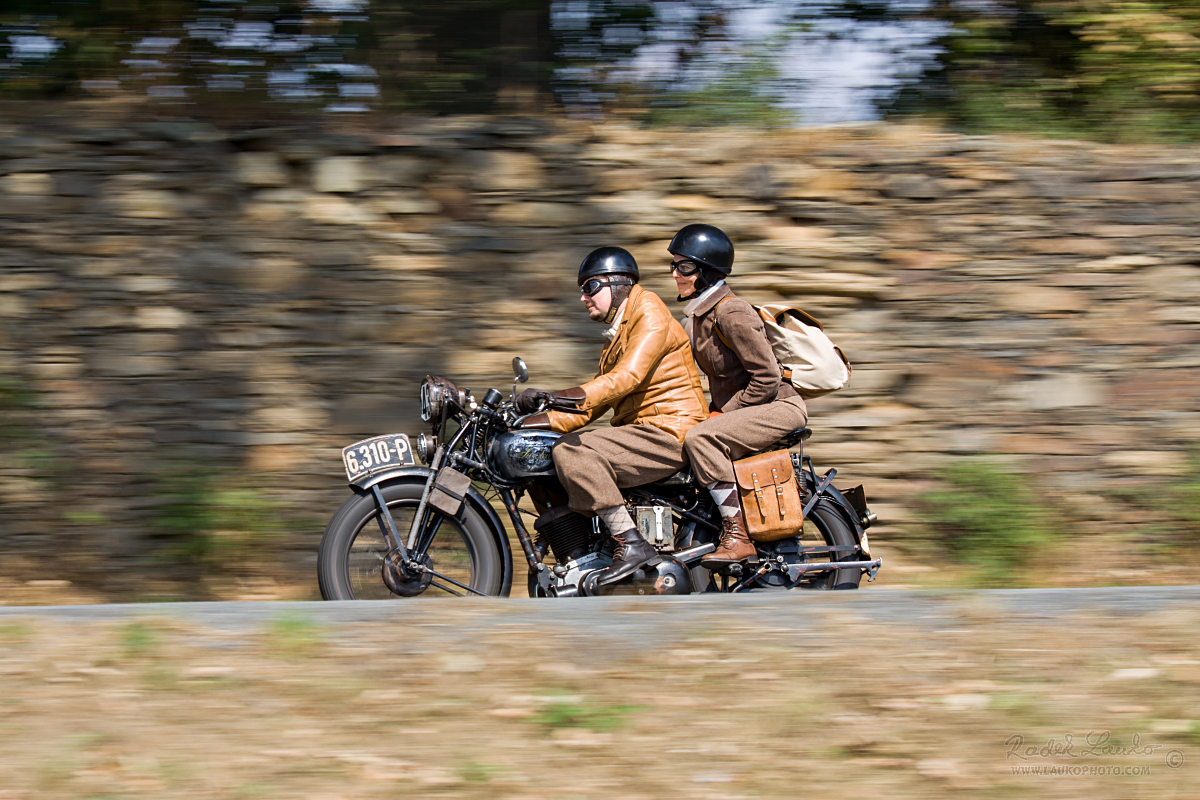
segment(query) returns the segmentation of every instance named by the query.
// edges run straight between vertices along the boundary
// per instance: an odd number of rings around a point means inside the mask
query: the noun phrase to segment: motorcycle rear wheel
[[[396,600],[404,598],[391,592],[383,579],[383,566],[388,549],[377,522],[378,512],[371,494],[361,494],[348,499],[330,521],[322,539],[318,555],[318,580],[322,598],[326,600]],[[457,518],[444,516],[428,550],[430,568],[485,595],[500,595],[503,575],[503,560],[484,518],[468,503]],[[424,481],[408,481],[386,485],[381,492],[402,539],[406,539],[424,488]],[[431,585],[422,590],[414,586],[414,596],[452,596],[450,592]],[[464,591],[435,577],[434,581],[461,595]]]
[[[785,540],[778,543],[777,547],[787,542],[796,542],[801,546],[817,544],[816,540],[822,540],[826,546],[853,546],[857,544],[855,534],[831,500],[822,498],[805,520],[802,539]],[[826,572],[816,573],[811,580],[805,580],[796,588],[811,590],[847,590],[858,589],[862,578],[862,569],[842,569]],[[762,588],[777,588],[783,584],[782,576],[772,573],[760,580]],[[835,561],[839,560],[852,561],[861,558],[857,553],[847,552],[828,558]]]

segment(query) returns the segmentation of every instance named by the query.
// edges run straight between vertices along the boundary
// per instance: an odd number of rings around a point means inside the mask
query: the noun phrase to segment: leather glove
[[[521,414],[529,414],[538,411],[541,406],[548,405],[552,399],[556,396],[556,393],[544,390],[530,388],[523,391],[516,398],[514,404],[517,411]]]

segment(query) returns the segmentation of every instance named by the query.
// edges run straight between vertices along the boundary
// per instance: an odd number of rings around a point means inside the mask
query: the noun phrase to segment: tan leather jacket
[[[615,336],[602,353],[597,377],[581,386],[587,396],[582,405],[586,415],[549,412],[551,429],[564,433],[578,429],[600,417],[609,407],[613,409],[612,425],[649,424],[672,433],[681,441],[687,430],[708,416],[702,388],[686,334],[659,297],[635,284],[630,293]]]

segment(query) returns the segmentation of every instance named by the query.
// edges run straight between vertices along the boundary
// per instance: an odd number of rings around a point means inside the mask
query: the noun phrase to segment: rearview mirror
[[[520,357],[514,357],[512,361],[512,368],[516,381],[522,383],[526,383],[529,377],[527,365]]]

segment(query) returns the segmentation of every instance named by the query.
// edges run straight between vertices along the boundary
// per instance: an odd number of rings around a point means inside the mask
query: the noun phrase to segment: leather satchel
[[[733,462],[739,497],[748,536],[755,541],[774,541],[799,535],[803,522],[803,509],[789,450],[779,450],[749,457]]]

